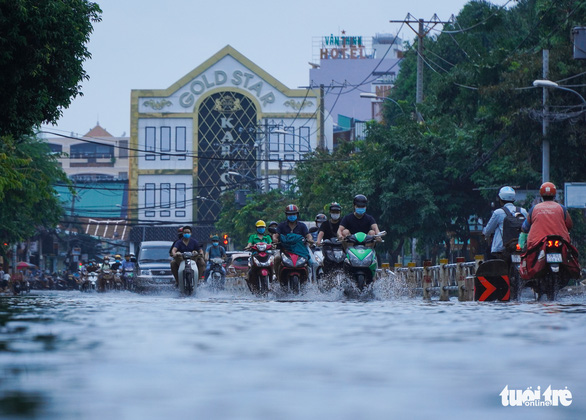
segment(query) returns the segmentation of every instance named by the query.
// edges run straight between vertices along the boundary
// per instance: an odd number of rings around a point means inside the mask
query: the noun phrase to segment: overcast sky
[[[296,0],[292,1],[270,0],[226,0],[222,1],[174,0],[97,0],[103,11],[103,21],[95,24],[89,47],[92,57],[84,66],[91,79],[83,83],[83,97],[76,98],[53,129],[68,134],[72,132],[83,135],[98,123],[115,136],[129,135],[130,129],[130,94],[132,89],[165,89],[229,44],[253,62],[290,88],[305,86],[309,83],[309,68],[308,61],[312,61],[312,39],[319,36],[338,35],[344,29],[347,35],[369,37],[379,33],[397,34],[410,42],[415,35],[409,27],[388,21],[405,19],[408,14],[428,20],[435,14],[442,20],[448,20],[452,14],[457,15],[468,0],[420,0],[406,1],[374,0]],[[503,5],[507,0],[494,0],[494,4]]]

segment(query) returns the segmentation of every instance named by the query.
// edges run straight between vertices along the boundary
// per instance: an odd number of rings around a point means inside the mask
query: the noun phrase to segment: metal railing
[[[456,263],[448,263],[448,260],[440,260],[440,265],[431,265],[431,262],[425,262],[423,267],[417,267],[411,263],[406,267],[395,266],[394,274],[397,280],[403,282],[413,295],[421,291],[424,300],[431,300],[432,292],[439,292],[439,301],[449,301],[450,297],[450,292],[457,292],[459,301],[470,301],[474,300],[474,275],[478,267],[482,262],[482,257],[477,257],[475,261],[467,262],[462,258],[458,258]],[[393,273],[389,269],[389,274]]]

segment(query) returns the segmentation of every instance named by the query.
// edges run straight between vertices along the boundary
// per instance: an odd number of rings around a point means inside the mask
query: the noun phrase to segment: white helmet
[[[514,189],[509,186],[505,186],[500,189],[498,194],[499,198],[503,201],[511,202],[515,201],[516,194]]]

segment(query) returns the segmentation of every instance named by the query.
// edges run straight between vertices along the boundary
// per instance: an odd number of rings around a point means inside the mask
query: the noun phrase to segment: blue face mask
[[[189,233],[184,233],[183,236],[184,238],[189,239],[191,236],[191,234]]]
[[[260,234],[263,234],[265,232],[265,228],[257,228],[257,232]]]
[[[219,242],[212,242],[213,246],[218,246],[219,244]]]
[[[365,207],[359,208],[361,207],[357,207],[355,210],[356,213],[360,215],[365,214],[366,210],[366,208]]]
[[[287,220],[291,222],[295,222],[297,219],[297,215],[288,215],[287,218]]]

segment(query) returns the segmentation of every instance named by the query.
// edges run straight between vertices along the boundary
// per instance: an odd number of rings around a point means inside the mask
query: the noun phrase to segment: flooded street
[[[583,361],[586,347],[586,304],[584,296],[563,298],[557,303],[496,303],[424,302],[419,298],[386,296],[367,301],[345,301],[339,297],[310,293],[295,300],[255,299],[246,293],[202,294],[194,298],[179,298],[173,293],[157,295],[139,295],[128,292],[93,294],[66,292],[36,292],[24,297],[0,297],[0,418],[77,419],[270,419],[517,418],[575,419],[586,418],[586,368]],[[536,389],[569,390],[572,394],[572,405],[552,407],[504,407],[499,395],[505,386],[510,390]]]

